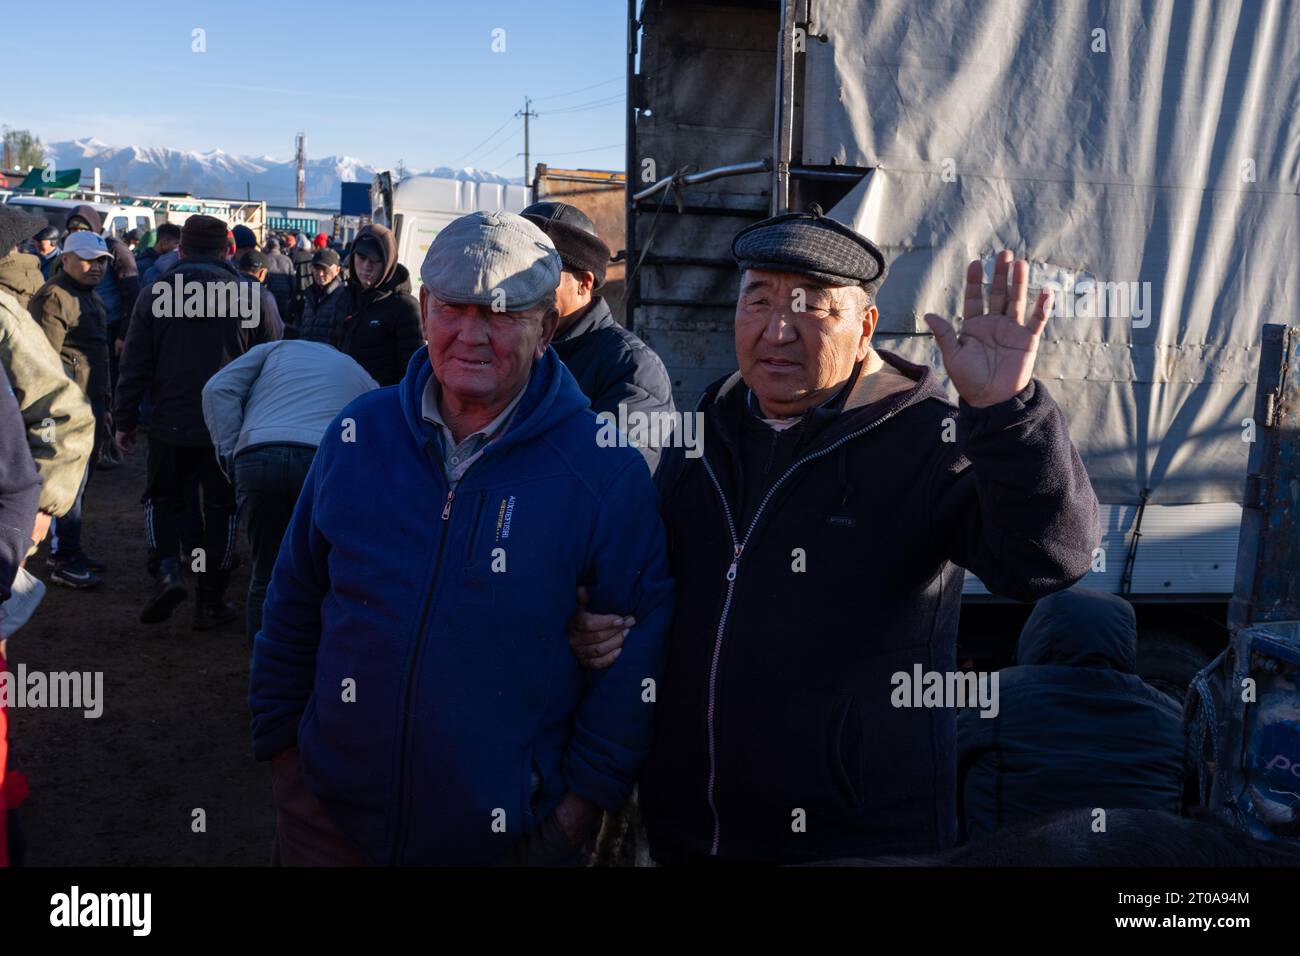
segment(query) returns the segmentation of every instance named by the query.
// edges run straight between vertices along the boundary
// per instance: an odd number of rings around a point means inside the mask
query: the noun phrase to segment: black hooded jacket
[[[640,783],[643,815],[655,857],[709,855],[741,861],[785,863],[938,850],[956,840],[956,714],[953,708],[905,709],[892,706],[893,676],[920,664],[928,671],[953,672],[964,567],[971,569],[994,594],[1035,601],[1084,575],[1100,535],[1096,499],[1056,402],[1036,379],[1015,398],[988,408],[952,407],[932,371],[881,351],[879,357],[900,373],[889,390],[875,386],[891,373],[862,374],[836,408],[817,412],[779,473],[760,479],[745,472],[746,391],[738,373],[708,388],[703,399],[703,456],[691,459],[678,447],[665,452],[657,474],[678,600],[663,678],[657,688],[655,742]],[[748,484],[762,480],[761,493],[747,493]]]
[[[339,311],[341,318],[335,323],[333,345],[356,361],[383,387],[401,382],[413,353],[422,346],[423,340],[418,303],[411,294],[411,281],[406,267],[398,263],[396,245],[391,233],[382,227],[366,226],[359,231],[353,246],[365,236],[373,236],[384,252],[385,271],[373,288],[364,288],[352,270]]]
[[[119,377],[115,395],[114,420],[116,430],[131,432],[138,425],[140,404],[147,389],[151,392],[151,436],[175,445],[201,447],[211,445],[211,438],[202,411],[202,389],[215,373],[255,345],[279,338],[278,324],[263,321],[245,328],[239,316],[185,316],[170,308],[175,279],[179,276],[183,283],[230,283],[251,289],[253,284],[243,282],[238,272],[224,260],[183,259],[157,281],[164,286],[145,290],[136,301],[119,367]]]
[[[974,710],[961,712],[958,722],[958,754],[964,825],[972,840],[1036,817],[1074,808],[1131,808],[1180,812],[1183,744],[1180,705],[1136,676],[1136,619],[1131,604],[1116,595],[1077,587],[1039,601],[1022,631],[1016,651],[1016,665],[999,671],[999,709],[996,717],[983,718]]]

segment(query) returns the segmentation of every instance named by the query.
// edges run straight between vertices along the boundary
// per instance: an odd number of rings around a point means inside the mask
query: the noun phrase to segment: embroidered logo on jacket
[[[508,539],[516,500],[514,496],[510,496],[500,502],[496,527],[496,541]]]

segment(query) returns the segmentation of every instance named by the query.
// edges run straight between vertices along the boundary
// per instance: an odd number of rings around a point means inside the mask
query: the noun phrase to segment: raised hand
[[[1039,341],[1052,307],[1052,291],[1044,288],[1037,297],[1031,314],[1025,319],[1028,283],[1028,264],[1025,260],[1013,261],[1013,253],[1004,250],[997,256],[986,313],[982,284],[983,270],[980,260],[971,261],[967,269],[961,330],[959,334],[948,321],[934,314],[926,314],[924,318],[935,337],[948,375],[961,398],[971,406],[985,407],[1008,400],[1024,389],[1031,380]]]

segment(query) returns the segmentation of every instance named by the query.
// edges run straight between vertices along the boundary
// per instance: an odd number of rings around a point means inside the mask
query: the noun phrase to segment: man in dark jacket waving
[[[557,321],[553,298],[561,263],[552,244],[532,223],[508,212],[477,213],[453,221],[434,238],[422,267],[421,313],[429,348],[413,353],[399,387],[376,389],[351,402],[327,429],[297,502],[268,590],[251,670],[254,754],[273,763],[279,862],[452,865],[573,863],[604,809],[621,807],[649,748],[653,704],[672,607],[663,533],[650,476],[634,450],[597,444],[597,421],[572,377],[548,346]],[[630,609],[640,621],[624,654],[605,671],[583,672],[565,640],[566,619],[577,583],[590,581],[593,610]]]
[[[881,251],[849,228],[815,213],[779,216],[742,230],[732,245],[742,273],[734,323],[739,371],[705,390],[703,456],[692,460],[675,447],[665,454],[658,473],[679,600],[657,712],[656,741],[640,785],[651,854],[664,863],[731,861],[784,863],[940,849],[956,839],[955,701],[897,695],[898,681],[920,671],[943,678],[955,672],[955,643],[964,568],[975,572],[994,593],[1022,600],[1038,599],[1085,574],[1099,536],[1096,500],[1059,408],[1030,373],[1051,300],[1048,292],[1027,309],[1027,266],[999,255],[986,310],[978,261],[968,271],[961,337],[942,318],[928,317],[961,403],[954,409],[933,371],[870,346],[878,313],[872,300],[886,270]]]

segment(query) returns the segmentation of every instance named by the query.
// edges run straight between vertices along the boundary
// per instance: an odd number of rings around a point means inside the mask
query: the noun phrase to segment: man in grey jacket
[[[324,429],[352,399],[379,386],[353,359],[328,345],[294,338],[256,346],[214,375],[202,390],[203,413],[219,459],[228,477],[233,463],[238,513],[246,513],[253,560],[246,610],[246,631],[250,646],[261,626],[262,607],[283,536]]]

